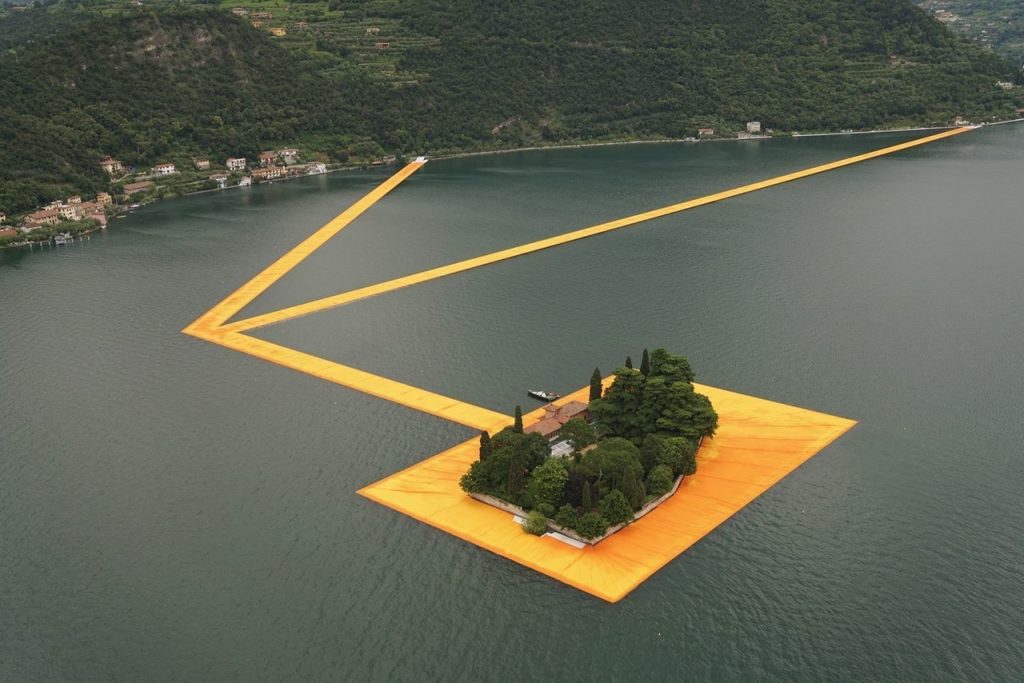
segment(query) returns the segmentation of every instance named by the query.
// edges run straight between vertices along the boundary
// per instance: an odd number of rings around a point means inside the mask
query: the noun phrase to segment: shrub
[[[674,437],[664,440],[658,456],[658,463],[670,466],[675,477],[681,474],[689,475],[696,471],[695,453],[696,449],[695,444],[690,440],[684,437]]]
[[[481,461],[477,461],[472,464],[470,468],[460,479],[460,486],[462,490],[468,493],[482,493],[487,490],[486,479],[483,475]]]
[[[538,536],[544,535],[548,530],[546,517],[541,512],[534,510],[528,514],[526,521],[523,525],[523,529],[528,533]]]
[[[549,518],[554,516],[555,512],[554,506],[545,502],[541,502],[537,504],[535,509],[543,515]]]
[[[671,489],[673,482],[673,474],[671,469],[668,465],[660,464],[653,468],[648,478],[648,492],[652,495],[656,497],[662,496]]]
[[[578,517],[575,508],[569,504],[565,504],[559,509],[555,519],[556,523],[565,528],[573,528],[577,525]]]
[[[583,515],[577,522],[575,529],[583,538],[590,539],[595,538],[602,535],[606,532],[609,525],[608,521],[602,514],[595,512],[591,512]]]
[[[606,519],[612,524],[619,524],[633,520],[633,509],[626,497],[620,490],[615,489],[602,499],[600,506],[601,512]]]

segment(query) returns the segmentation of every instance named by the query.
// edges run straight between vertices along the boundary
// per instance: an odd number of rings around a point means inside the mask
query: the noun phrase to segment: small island
[[[595,544],[654,509],[674,493],[684,478],[697,472],[696,452],[703,438],[715,434],[719,419],[708,398],[693,389],[694,374],[686,358],[659,348],[650,353],[645,349],[638,370],[627,357],[625,366],[615,370],[613,383],[603,392],[601,372],[595,369],[590,382],[589,404],[574,400],[561,406],[547,405],[544,418],[524,429],[521,410],[517,405],[514,424],[491,437],[486,431],[480,436],[480,455],[460,480],[461,488],[476,499],[525,517],[524,530],[539,536],[552,531],[580,543]]]

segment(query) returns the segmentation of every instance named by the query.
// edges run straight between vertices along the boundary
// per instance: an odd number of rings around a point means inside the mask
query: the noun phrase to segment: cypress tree
[[[489,433],[486,431],[481,431],[479,459],[482,461],[486,460],[491,454],[491,443]]]
[[[633,369],[633,366],[632,361],[630,356],[627,356],[625,362],[625,367],[629,369]]]
[[[518,446],[514,448],[510,459],[507,486],[508,493],[516,497],[525,487],[525,462],[522,448]]]
[[[592,508],[591,492],[589,480],[584,483],[582,501],[583,512],[586,513],[590,512]]]
[[[517,404],[515,411],[513,430],[514,432],[522,434],[524,430],[523,423],[522,412],[521,407]]]
[[[640,369],[641,373],[645,376],[649,376],[651,371],[650,360],[649,354],[646,348],[643,351],[641,364]]]
[[[590,381],[590,387],[589,400],[591,401],[601,398],[602,390],[602,377],[599,368],[595,368]]]

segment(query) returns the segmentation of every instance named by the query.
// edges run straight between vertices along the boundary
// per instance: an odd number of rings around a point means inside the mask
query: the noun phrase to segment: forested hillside
[[[953,35],[906,0],[754,0],[742,3],[665,0],[358,0],[230,3],[146,2],[141,8],[125,2],[84,1],[0,12],[0,209],[13,214],[70,192],[103,189],[109,182],[97,164],[105,153],[140,166],[197,155],[250,157],[272,145],[298,145],[336,160],[382,153],[430,153],[554,142],[694,135],[697,127],[712,126],[720,134],[735,133],[749,119],[779,131],[866,128],[884,125],[945,123],[960,115],[976,119],[1014,116],[1017,96],[993,85],[1013,76],[1013,66]]]
[[[915,0],[916,3],[949,27],[952,31],[962,34],[1002,55],[1018,66],[1024,68],[1024,3],[1019,0]]]

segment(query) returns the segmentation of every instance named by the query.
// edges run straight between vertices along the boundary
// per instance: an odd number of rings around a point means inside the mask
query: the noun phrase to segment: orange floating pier
[[[700,448],[698,474],[687,478],[674,496],[642,519],[595,546],[578,549],[547,537],[538,538],[524,533],[508,514],[467,497],[458,487],[459,478],[479,452],[475,438],[360,490],[362,495],[608,601],[617,602],[648,577],[854,425],[854,421],[710,387],[699,387],[712,401],[720,417],[720,432]],[[251,330],[543,250],[819,174],[962,134],[972,128],[956,128],[877,150],[626,217],[241,320],[231,319],[280,279],[423,166],[424,158],[407,165],[186,327],[184,333],[343,386],[479,430],[496,431],[513,422],[509,416],[251,336]],[[585,398],[586,390],[566,398]]]
[[[676,493],[649,514],[596,545],[577,548],[547,536],[537,537],[524,532],[508,513],[471,498],[458,487],[459,478],[479,455],[479,440],[474,438],[359,490],[363,496],[609,602],[619,601],[645,580],[857,423],[851,420],[698,384],[696,390],[709,396],[719,415],[720,428],[714,439],[706,439],[698,453],[698,473],[685,479]],[[588,387],[558,401],[587,400]],[[534,421],[542,416],[531,412]]]

